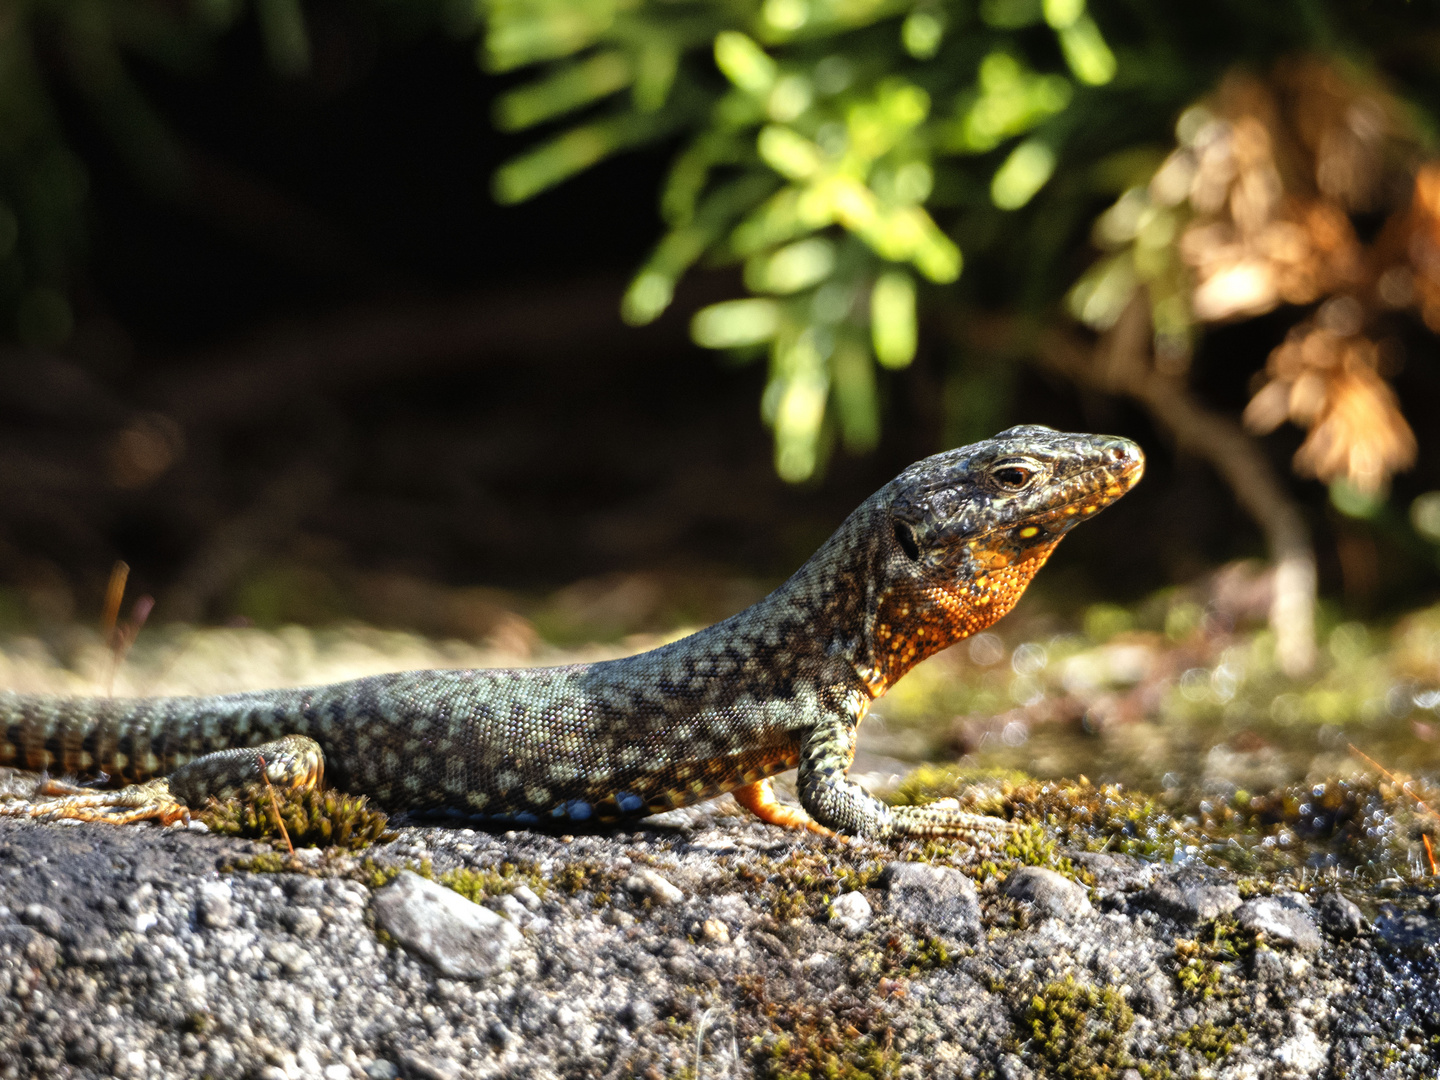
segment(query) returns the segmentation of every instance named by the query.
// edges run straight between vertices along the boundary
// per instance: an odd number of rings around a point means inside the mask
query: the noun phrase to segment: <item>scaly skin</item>
[[[766,820],[870,836],[1004,832],[1008,823],[943,806],[890,808],[847,779],[858,726],[875,699],[924,658],[990,625],[1010,610],[1064,533],[1128,491],[1143,471],[1143,456],[1131,441],[1027,426],[917,462],[864,503],[793,577],[754,607],[682,640],[624,660],[541,669],[428,671],[387,674],[328,686],[192,698],[68,699],[0,694],[0,765],[90,777],[102,772],[133,784],[168,776],[145,787],[0,808],[0,812],[122,820],[175,816],[213,794],[224,798],[258,775],[256,757],[262,755],[273,779],[293,786],[318,782],[322,766],[332,784],[394,811],[436,812],[521,822],[611,820],[667,810],[729,791]],[[799,797],[811,820],[774,802],[766,778],[797,765]]]

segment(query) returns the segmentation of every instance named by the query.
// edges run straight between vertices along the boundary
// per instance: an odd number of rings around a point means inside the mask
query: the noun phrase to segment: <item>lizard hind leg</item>
[[[267,782],[285,793],[319,788],[323,775],[323,755],[317,742],[305,736],[290,736],[253,747],[228,749],[205,754],[175,769],[168,776],[110,791],[83,790],[50,782],[40,784],[31,799],[0,804],[0,816],[22,816],[45,820],[75,820],[125,824],[149,820],[165,825],[188,820],[192,809],[200,809],[211,796],[222,801],[250,794]],[[35,797],[52,794],[60,797]]]
[[[776,797],[770,777],[733,790],[732,794],[736,802],[764,822],[782,827],[807,830],[828,836],[835,835],[833,831],[820,824],[801,808],[781,804]]]

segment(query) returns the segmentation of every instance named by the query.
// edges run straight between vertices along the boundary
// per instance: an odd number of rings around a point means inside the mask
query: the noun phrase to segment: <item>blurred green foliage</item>
[[[1175,120],[1231,66],[1309,50],[1406,82],[1420,128],[1430,128],[1437,54],[1433,4],[1356,4],[1299,0],[1263,5],[1221,3],[1197,9],[1137,0],[801,0],[481,0],[486,28],[484,59],[494,71],[536,66],[537,78],[500,100],[496,120],[508,130],[553,123],[537,146],[499,171],[494,192],[503,202],[524,199],[637,142],[684,133],[659,200],[666,231],[625,295],[623,313],[632,324],[651,322],[669,306],[678,279],[697,263],[742,264],[749,297],[711,306],[693,318],[697,343],[770,362],[762,413],[774,430],[777,470],[792,482],[814,475],[836,440],[857,453],[874,446],[881,426],[877,368],[904,368],[917,353],[917,303],[961,296],[1047,312],[1090,262],[1089,224],[1117,195],[1147,181],[1175,139]],[[984,281],[956,288],[967,254],[985,259]],[[1079,306],[1103,300],[1102,274],[1071,300]],[[1183,333],[1181,312],[1157,329]]]
[[[1013,211],[1030,202],[1056,169],[1062,133],[1055,123],[1081,88],[1105,85],[1116,75],[1116,59],[1081,0],[988,0],[976,15],[957,3],[898,4],[887,0],[770,0],[758,5],[490,0],[486,57],[496,71],[566,57],[543,76],[500,100],[496,119],[507,128],[539,123],[626,89],[623,102],[552,137],[499,172],[494,189],[502,202],[523,199],[637,140],[683,128],[687,135],[659,199],[668,230],[624,297],[623,313],[632,324],[650,322],[668,307],[678,278],[700,259],[741,262],[751,298],[711,306],[696,315],[692,332],[702,346],[769,353],[771,375],[761,408],[775,434],[777,470],[788,480],[806,480],[819,465],[833,428],[852,451],[869,450],[879,435],[875,368],[904,368],[917,353],[917,282],[948,285],[961,275],[962,250],[930,210],[986,191],[994,206]],[[1037,50],[1024,40],[1038,26],[1048,37]]]
[[[492,190],[502,204],[524,201],[629,148],[665,140],[675,147],[672,166],[658,198],[665,230],[624,297],[622,314],[633,324],[649,323],[669,306],[678,280],[697,263],[741,265],[747,296],[699,311],[692,325],[696,342],[770,364],[761,410],[774,431],[777,470],[792,482],[813,476],[836,443],[862,453],[878,440],[886,370],[907,367],[916,355],[925,310],[958,301],[1048,316],[1093,260],[1091,223],[1122,194],[1147,181],[1175,142],[1175,120],[1237,62],[1257,68],[1301,50],[1336,58],[1391,85],[1411,109],[1416,130],[1433,133],[1440,95],[1440,27],[1432,0],[1283,0],[1261,5],[1229,0],[1201,6],[1135,0],[368,0],[380,32],[404,38],[425,26],[477,41],[481,68],[511,81],[493,110],[500,130],[535,132],[531,147],[497,171]],[[15,0],[0,27],[0,316],[23,343],[63,342],[74,322],[68,300],[85,247],[86,170],[67,139],[58,101],[86,106],[141,180],[157,192],[184,196],[187,157],[131,77],[137,62],[179,71],[198,69],[213,42],[242,23],[252,24],[279,79],[306,72],[311,49],[301,0]],[[942,390],[948,439],[983,433],[1003,407],[1009,378],[961,357]],[[1072,295],[1072,307],[1096,307],[1120,286],[1098,273]],[[1103,244],[1148,240],[1114,236],[1120,204],[1096,234]],[[1168,262],[1141,274],[1152,283],[1175,276]],[[1175,313],[1159,330],[1185,329]]]

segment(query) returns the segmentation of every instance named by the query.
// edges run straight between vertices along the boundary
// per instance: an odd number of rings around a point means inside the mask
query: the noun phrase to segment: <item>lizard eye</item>
[[[903,522],[897,520],[894,524],[894,534],[896,541],[909,559],[913,562],[919,560],[919,549],[913,533],[909,526]]]
[[[1028,484],[1033,475],[1032,470],[1018,465],[1008,465],[994,470],[992,475],[1001,486],[1013,490],[1020,490]]]

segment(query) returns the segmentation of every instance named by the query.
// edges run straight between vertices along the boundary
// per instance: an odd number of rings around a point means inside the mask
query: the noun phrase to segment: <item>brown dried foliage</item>
[[[1385,90],[1332,62],[1307,56],[1278,65],[1266,79],[1238,72],[1228,76],[1212,99],[1182,121],[1182,145],[1156,173],[1149,195],[1158,205],[1187,206],[1190,216],[1177,241],[1178,255],[1193,273],[1192,316],[1203,323],[1254,317],[1284,304],[1326,303],[1274,350],[1244,418],[1251,431],[1266,433],[1287,420],[1309,431],[1295,457],[1296,471],[1328,482],[1341,479],[1367,494],[1382,490],[1391,474],[1414,463],[1416,443],[1389,382],[1388,343],[1377,339],[1380,315],[1415,306],[1432,330],[1440,331],[1440,165],[1419,165],[1419,149],[1398,101]],[[1350,215],[1387,210],[1391,218],[1374,245],[1359,242]]]

